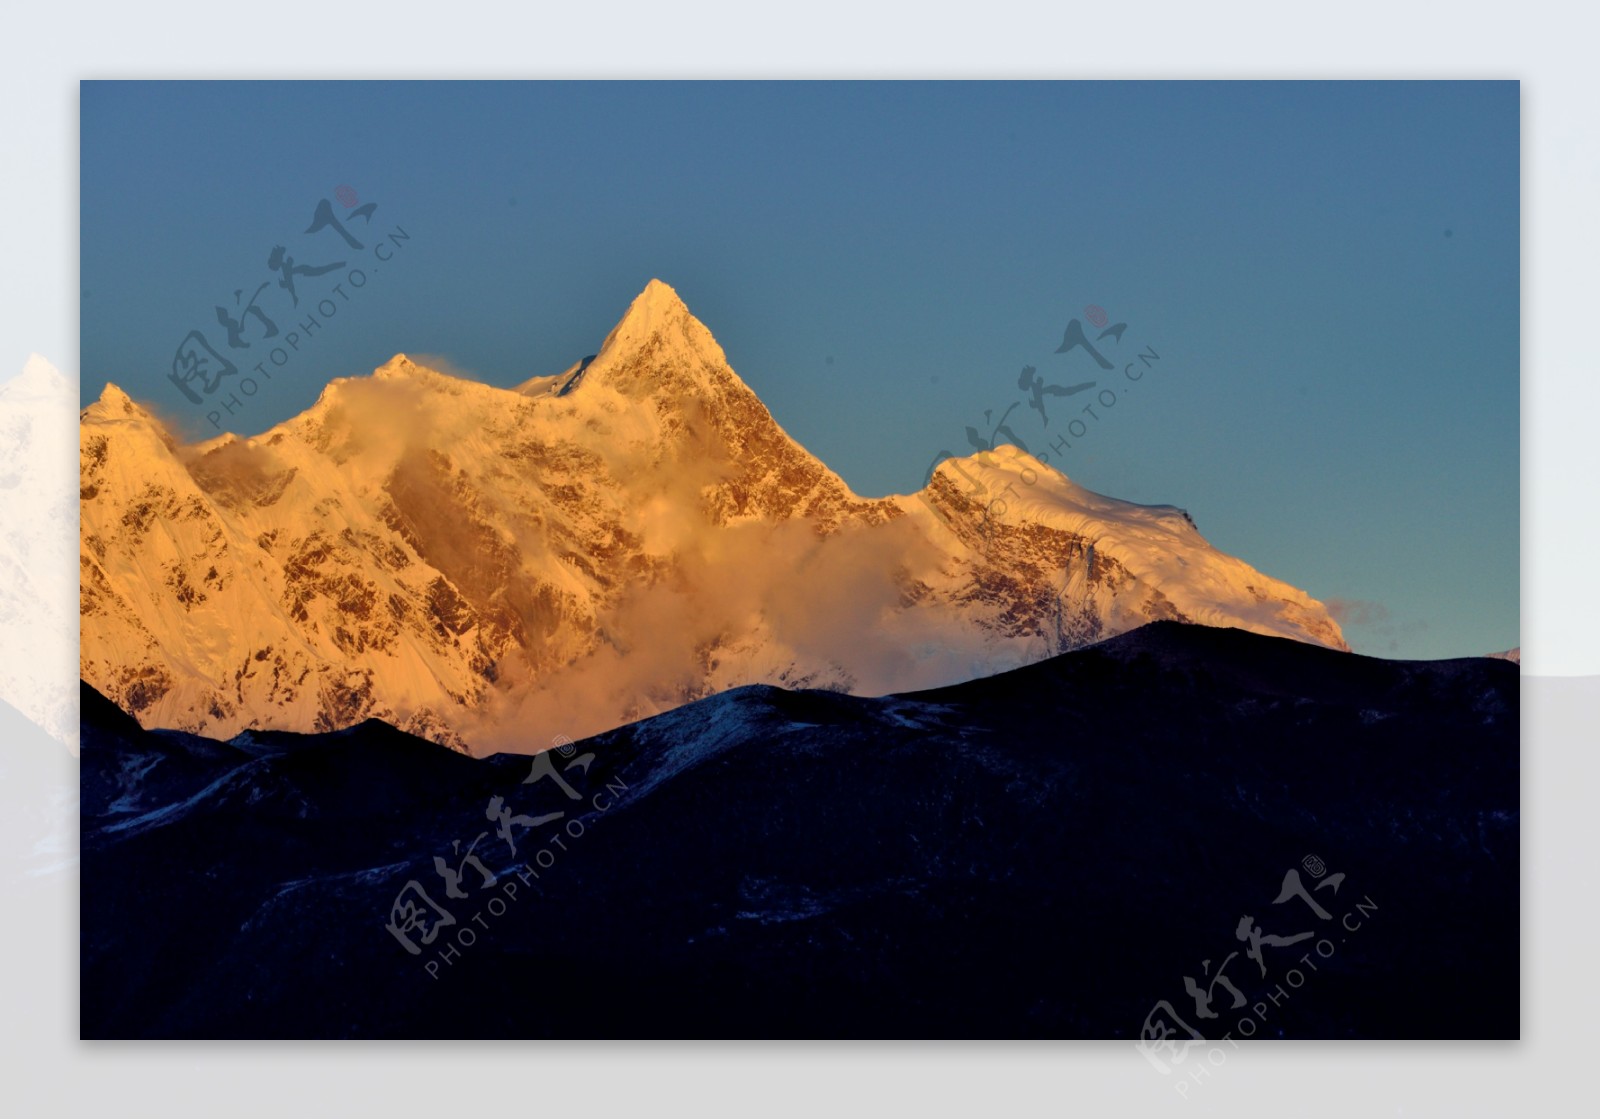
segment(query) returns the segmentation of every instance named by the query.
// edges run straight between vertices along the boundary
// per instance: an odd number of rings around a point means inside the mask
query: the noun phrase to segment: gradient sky
[[[1067,322],[1097,304],[1128,331],[1101,346],[1113,361],[1153,346],[1162,359],[1116,408],[1081,417],[1088,394],[1048,402],[1050,427],[1023,404],[1008,417],[1015,434],[1083,486],[1127,500],[1184,506],[1214,545],[1334,604],[1357,651],[1410,658],[1479,654],[1519,644],[1519,88],[1516,82],[1314,83],[90,83],[81,99],[81,367],[86,401],[112,380],[199,438],[215,431],[167,379],[178,344],[195,328],[226,350],[213,308],[276,278],[266,258],[280,244],[302,265],[364,265],[369,277],[224,426],[253,434],[311,405],[328,378],[366,373],[397,352],[436,356],[493,385],[558,371],[591,352],[650,277],[672,283],[784,427],[863,495],[914,491],[938,451],[969,452],[963,431],[1018,401],[1022,365],[1061,385],[1105,377],[1085,354],[1055,355]],[[348,227],[365,248],[351,251],[331,229],[306,235],[316,204],[345,184],[377,209]],[[257,301],[284,333],[297,329],[287,294],[272,285]],[[330,292],[341,271],[297,280],[303,312]],[[411,236],[372,270],[372,243],[398,226]],[[246,320],[247,362],[267,359],[255,320]],[[1086,426],[1069,451],[1047,452],[1073,418]]]

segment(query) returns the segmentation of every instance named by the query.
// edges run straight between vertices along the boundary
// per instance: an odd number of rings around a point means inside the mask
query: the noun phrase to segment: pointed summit
[[[658,278],[652,278],[647,284],[635,302],[645,301],[655,304],[676,304],[682,306],[683,302],[674,288]]]
[[[373,376],[381,380],[405,378],[415,375],[421,367],[414,362],[404,353],[397,353],[388,361],[381,366],[374,370]]]
[[[177,438],[164,422],[143,405],[133,399],[115,383],[107,382],[98,399],[82,409],[78,416],[80,426],[104,423],[120,423],[141,431],[171,452],[178,447]]]
[[[632,302],[620,321],[607,338],[606,343],[610,342],[612,337],[625,330],[645,333],[691,316],[686,305],[676,291],[669,285],[658,279],[652,279]]]
[[[3,390],[9,395],[56,397],[68,386],[67,381],[51,362],[36,353],[31,353],[20,373],[3,384]]]
[[[729,367],[726,356],[708,328],[689,309],[673,287],[658,279],[652,279],[631,303],[615,326],[607,333],[598,349],[557,374],[536,376],[513,387],[516,393],[531,396],[566,397],[586,384],[607,383],[627,397],[638,398],[665,387],[666,382],[675,381],[677,390],[691,392],[706,388],[706,380],[746,388]]]
[[[726,363],[725,355],[707,328],[692,314],[674,288],[659,279],[652,279],[632,302],[623,317],[604,340],[597,361],[606,366],[618,358],[649,346],[656,340],[669,352],[682,352],[719,365]]]
[[[84,416],[102,420],[125,419],[129,418],[150,419],[148,413],[131,399],[127,393],[114,383],[108,381],[97,399],[84,410]]]
[[[650,313],[665,314],[675,312],[687,313],[687,306],[674,288],[658,278],[652,278],[630,306],[629,312],[624,318],[639,313]]]

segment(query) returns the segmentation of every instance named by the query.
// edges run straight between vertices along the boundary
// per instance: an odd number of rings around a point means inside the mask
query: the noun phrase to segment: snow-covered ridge
[[[1090,492],[1012,447],[944,463],[920,494],[864,499],[789,436],[727,363],[722,349],[667,284],[652,280],[596,352],[558,374],[505,390],[436,371],[400,353],[368,377],[335,378],[307,411],[255,437],[224,436],[186,447],[112,385],[81,416],[82,677],[145,723],[226,737],[250,727],[323,731],[375,716],[456,746],[536,750],[555,734],[584,735],[741,684],[764,683],[881,693],[942,684],[1026,663],[1163,617],[1233,626],[1344,648],[1338,627],[1315,599],[1211,548],[1179,509],[1122,502]]]
[[[1090,563],[1112,563],[1160,595],[1187,620],[1212,626],[1237,626],[1260,633],[1294,638],[1345,649],[1342,634],[1322,603],[1298,589],[1264,575],[1243,561],[1216,551],[1202,537],[1189,514],[1175,506],[1130,503],[1090,491],[1016,447],[1006,444],[990,452],[941,463],[935,476],[967,497],[988,499],[987,516],[1010,528],[1045,527],[1088,544],[1080,561],[1087,579]]]

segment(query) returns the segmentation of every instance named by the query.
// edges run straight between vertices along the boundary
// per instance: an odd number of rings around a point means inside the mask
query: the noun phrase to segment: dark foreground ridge
[[[545,774],[531,782],[528,757],[465,758],[374,721],[326,736],[260,735],[228,744],[140,727],[85,685],[82,721],[82,1030],[84,1037],[604,1037],[1134,1037],[1160,1001],[1205,1037],[1409,1038],[1518,1036],[1518,667],[1505,661],[1389,662],[1231,630],[1162,623],[1016,671],[935,691],[875,699],[747,686],[542,756]],[[1183,977],[1210,991],[1214,1020],[1200,1016]]]

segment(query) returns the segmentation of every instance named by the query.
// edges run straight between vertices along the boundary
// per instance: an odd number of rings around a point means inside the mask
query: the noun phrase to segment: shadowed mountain
[[[542,755],[469,759],[372,721],[335,734],[256,736],[230,744],[141,728],[85,686],[83,740],[82,1030],[85,1037],[1134,1037],[1159,1002],[1201,1033],[1300,1038],[1518,1036],[1518,669],[1503,661],[1388,662],[1256,634],[1163,622],[999,676],[932,691],[871,699],[761,685],[740,688]],[[1209,994],[1213,1020],[1199,1014],[1184,977]]]

